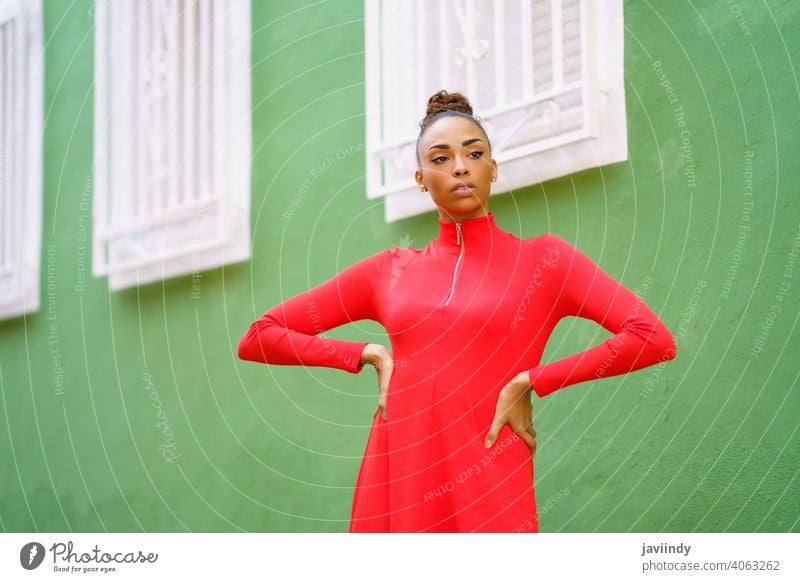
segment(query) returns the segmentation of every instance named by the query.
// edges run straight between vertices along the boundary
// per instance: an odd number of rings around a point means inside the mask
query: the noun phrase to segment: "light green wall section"
[[[347,531],[353,483],[378,395],[373,371],[354,376],[338,370],[257,365],[235,359],[236,341],[253,319],[282,299],[320,282],[356,260],[409,238],[411,246],[422,247],[437,233],[434,213],[386,225],[381,202],[364,199],[363,2],[253,2],[253,112],[252,261],[203,273],[194,299],[192,276],[109,294],[106,280],[91,278],[78,290],[82,218],[91,216],[82,199],[91,195],[93,37],[90,2],[45,1],[46,76],[45,184],[41,311],[0,324],[0,526],[7,531]],[[499,225],[524,237],[547,231],[562,234],[644,298],[678,337],[678,358],[669,364],[569,388],[534,403],[540,450],[536,454],[536,485],[542,531],[800,531],[800,450],[797,373],[799,267],[786,271],[800,242],[800,211],[794,189],[799,180],[797,123],[800,34],[789,23],[800,16],[797,2],[655,3],[635,0],[625,2],[626,82],[630,160],[491,199]],[[557,327],[545,354],[545,362],[596,343],[609,335],[592,322],[567,318]],[[375,322],[360,322],[327,332],[337,338],[387,340]],[[164,461],[157,402],[174,437],[174,463]],[[752,198],[745,197],[747,170],[752,172]],[[685,128],[678,127],[677,106],[683,108]],[[63,373],[63,394],[55,383]]]

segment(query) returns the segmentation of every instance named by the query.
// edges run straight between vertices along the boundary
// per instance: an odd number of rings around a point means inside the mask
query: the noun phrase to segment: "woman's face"
[[[420,167],[415,174],[417,185],[426,188],[444,220],[458,220],[483,216],[487,213],[486,204],[490,194],[491,182],[497,175],[496,161],[490,158],[490,151],[483,132],[474,122],[459,116],[446,116],[436,121],[424,134],[419,145]],[[461,183],[466,184],[466,188],[458,188]]]

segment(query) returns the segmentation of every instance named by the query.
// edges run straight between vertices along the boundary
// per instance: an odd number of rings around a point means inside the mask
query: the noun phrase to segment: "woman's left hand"
[[[503,425],[508,423],[514,432],[524,439],[530,448],[532,456],[536,449],[536,432],[532,424],[532,404],[530,398],[531,394],[528,371],[523,371],[513,379],[500,391],[497,401],[495,416],[485,442],[486,449],[494,444]]]

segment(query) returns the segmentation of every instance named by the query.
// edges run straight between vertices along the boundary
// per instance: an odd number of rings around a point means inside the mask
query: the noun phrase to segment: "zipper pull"
[[[457,236],[457,244],[461,246],[462,240],[461,224],[460,222],[456,222]]]

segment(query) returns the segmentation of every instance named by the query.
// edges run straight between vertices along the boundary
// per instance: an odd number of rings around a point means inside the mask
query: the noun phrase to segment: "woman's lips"
[[[463,186],[453,190],[453,194],[457,196],[470,196],[474,195],[475,189],[472,187]]]

